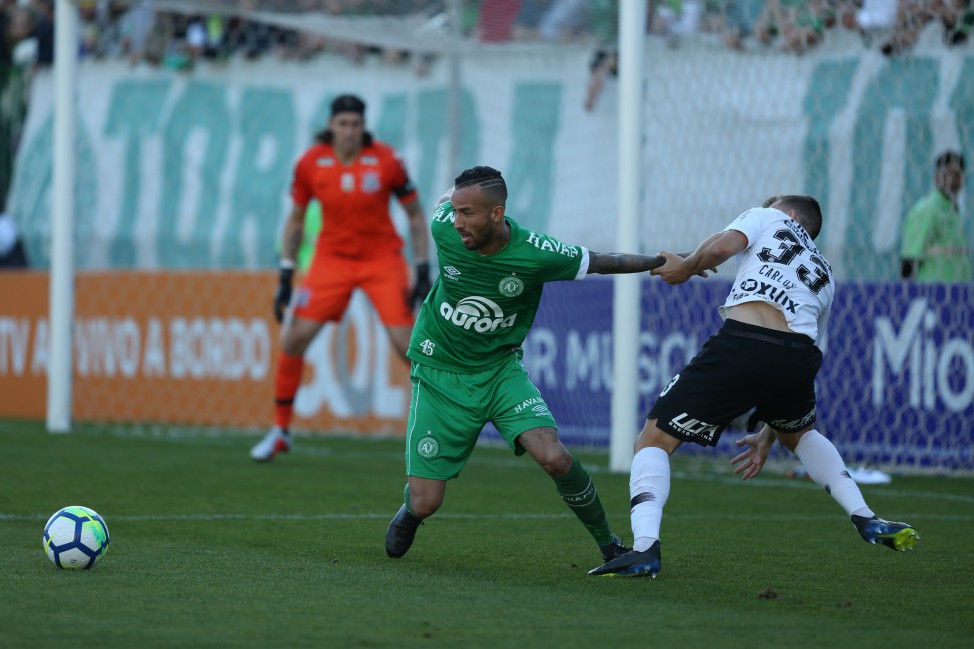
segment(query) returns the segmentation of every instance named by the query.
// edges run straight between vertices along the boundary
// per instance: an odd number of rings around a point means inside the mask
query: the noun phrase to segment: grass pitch
[[[226,431],[79,425],[71,435],[47,435],[42,423],[0,421],[0,584],[0,647],[459,647],[613,647],[774,647],[857,648],[902,646],[971,647],[974,632],[974,478],[896,477],[892,485],[862,488],[870,505],[882,516],[915,524],[922,538],[915,553],[898,553],[862,542],[840,508],[813,483],[767,474],[742,485],[726,460],[674,457],[672,489],[663,524],[663,568],[658,580],[591,578],[585,572],[601,562],[593,541],[560,500],[550,479],[527,458],[515,458],[502,448],[478,447],[461,478],[450,483],[443,509],[420,529],[414,547],[401,561],[385,557],[383,541],[387,523],[401,503],[404,472],[402,441],[299,436],[295,450],[267,465],[254,464],[247,455],[258,435]],[[75,504],[90,506],[105,518],[111,533],[110,551],[92,571],[58,571],[40,547],[44,522],[57,508]],[[628,476],[596,471],[607,463],[604,454],[579,454],[593,474],[616,531],[629,541]]]

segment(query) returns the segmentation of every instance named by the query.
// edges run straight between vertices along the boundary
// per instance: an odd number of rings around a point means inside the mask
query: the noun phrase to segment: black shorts
[[[678,439],[706,446],[714,446],[723,431],[731,421],[754,408],[756,417],[780,432],[798,432],[813,423],[816,418],[814,380],[822,361],[822,353],[806,335],[771,330],[727,319],[719,332],[707,340],[701,350],[682,371],[672,378],[650,410],[647,419],[657,419],[657,426]]]

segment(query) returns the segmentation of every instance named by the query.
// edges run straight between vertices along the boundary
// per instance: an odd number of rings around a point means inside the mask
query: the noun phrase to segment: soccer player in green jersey
[[[386,550],[389,557],[402,557],[412,545],[418,526],[442,506],[447,481],[458,476],[471,454],[483,426],[491,421],[516,456],[527,453],[553,478],[558,493],[594,538],[605,561],[629,551],[613,533],[589,472],[560,442],[553,417],[522,363],[522,343],[532,325],[546,281],[582,279],[587,274],[635,273],[650,270],[663,262],[660,258],[633,254],[597,253],[527,229],[505,215],[507,188],[500,171],[480,165],[460,173],[452,190],[435,210],[430,227],[439,262],[439,276],[421,308],[408,347],[412,388],[406,435],[406,485],[403,504],[386,531]]]

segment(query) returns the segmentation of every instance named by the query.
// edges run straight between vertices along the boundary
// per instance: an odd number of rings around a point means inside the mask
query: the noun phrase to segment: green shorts
[[[412,392],[408,417],[405,455],[407,476],[444,480],[456,478],[471,455],[481,431],[488,421],[493,423],[500,435],[517,456],[525,452],[516,439],[522,432],[541,427],[557,428],[555,420],[521,362],[521,355],[519,351],[501,364],[484,372],[469,374],[453,373],[414,363],[411,367]]]

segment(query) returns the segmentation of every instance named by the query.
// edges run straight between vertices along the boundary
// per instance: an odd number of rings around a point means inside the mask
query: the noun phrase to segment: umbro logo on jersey
[[[332,157],[321,157],[316,160],[316,165],[320,167],[326,167],[334,165],[335,161]]]
[[[459,276],[462,274],[459,270],[452,266],[448,266],[443,269],[445,274],[443,276],[447,279],[455,281],[459,281]]]
[[[514,412],[518,414],[526,410],[530,410],[537,413],[545,413],[549,410],[541,397],[532,397],[532,398],[525,400],[514,406]]]
[[[456,326],[481,333],[513,326],[515,322],[517,313],[506,316],[500,306],[491,300],[481,296],[471,296],[463,299],[454,307],[446,302],[441,303],[439,310],[442,317]]]

